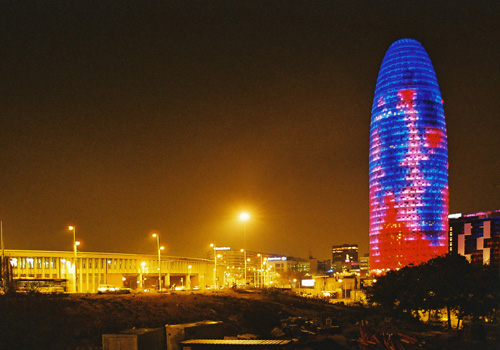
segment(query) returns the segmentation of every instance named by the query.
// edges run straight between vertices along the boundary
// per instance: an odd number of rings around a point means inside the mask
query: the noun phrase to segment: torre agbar
[[[447,235],[448,227],[448,158],[446,129],[443,102],[432,64],[424,48],[418,41],[411,39],[402,39],[393,43],[385,54],[378,76],[372,110],[370,136],[369,169],[370,223],[370,264],[372,271],[393,270],[409,265],[417,265],[439,255],[446,254],[448,249]]]

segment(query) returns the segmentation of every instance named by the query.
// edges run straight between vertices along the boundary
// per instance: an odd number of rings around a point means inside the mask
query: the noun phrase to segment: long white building
[[[105,284],[136,289],[156,289],[161,274],[161,285],[167,288],[182,286],[186,288],[203,288],[214,284],[214,260],[166,256],[161,256],[161,271],[158,267],[158,255],[87,252],[78,252],[75,265],[74,251],[11,250],[5,249],[4,255],[10,258],[14,279],[20,282],[36,282],[61,285],[67,292],[90,293],[96,293],[99,285]]]

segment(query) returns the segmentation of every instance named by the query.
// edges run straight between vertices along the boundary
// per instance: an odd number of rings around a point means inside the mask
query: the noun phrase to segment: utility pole
[[[1,243],[2,257],[2,261],[5,257],[4,245],[3,236],[3,223],[4,222],[0,221],[0,237]]]
[[[3,223],[4,222],[0,221],[0,239],[1,243],[2,257],[0,267],[0,276],[2,284],[2,288],[6,289],[5,288],[5,284],[7,277],[8,279],[7,272],[8,270],[6,264],[4,247],[3,234]]]

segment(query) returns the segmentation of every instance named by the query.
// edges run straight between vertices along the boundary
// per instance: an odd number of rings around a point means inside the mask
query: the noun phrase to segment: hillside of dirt
[[[254,337],[262,339],[297,339],[295,349],[388,349],[392,347],[377,347],[377,342],[384,343],[392,336],[392,343],[405,345],[400,349],[465,349],[459,336],[431,329],[427,326],[413,322],[392,322],[375,311],[365,307],[328,304],[321,300],[300,298],[291,294],[278,292],[244,291],[229,290],[206,293],[103,295],[65,295],[17,294],[12,296],[0,295],[0,350],[43,349],[101,349],[101,334],[110,334],[133,328],[155,328],[170,324],[195,322],[205,320],[224,321],[224,332],[227,337]],[[484,341],[482,349],[488,349],[489,343]]]

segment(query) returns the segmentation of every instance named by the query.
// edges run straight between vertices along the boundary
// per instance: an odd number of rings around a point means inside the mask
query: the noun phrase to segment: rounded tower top
[[[409,89],[420,88],[436,94],[435,98],[441,101],[441,96],[435,72],[430,59],[425,49],[417,40],[405,38],[395,41],[389,48],[384,57],[378,76],[375,93],[374,104],[382,94],[390,93],[404,88]]]

